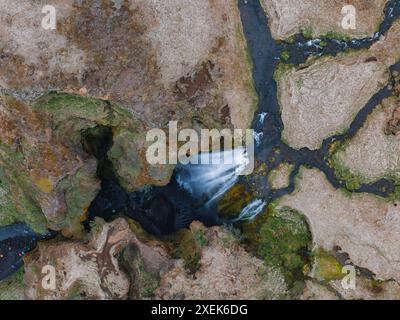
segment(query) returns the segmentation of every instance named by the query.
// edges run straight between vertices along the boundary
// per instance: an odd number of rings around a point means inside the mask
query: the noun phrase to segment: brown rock
[[[376,32],[379,25],[383,20],[384,17],[383,10],[388,0],[304,0],[300,1],[292,0],[261,0],[270,19],[269,23],[273,37],[280,40],[284,40],[297,33],[299,33],[303,30],[309,30],[306,33],[314,38],[331,33],[341,34],[353,38],[363,38],[372,36]],[[342,8],[347,5],[353,5],[356,10],[356,29],[344,29],[341,24],[344,17],[342,13]]]
[[[162,248],[154,245],[151,247],[139,240],[131,230],[126,220],[118,219],[110,223],[106,224],[100,220],[96,220],[97,225],[92,232],[88,241],[70,242],[52,242],[40,243],[38,249],[25,258],[25,294],[28,299],[67,299],[76,298],[99,299],[127,299],[131,288],[131,279],[125,271],[120,268],[119,258],[122,251],[129,248],[138,252],[144,269],[153,274],[159,273],[161,269],[168,269],[168,257]],[[56,273],[56,286],[55,290],[42,287],[43,275],[41,271],[44,266],[54,266]],[[131,276],[136,275],[131,272]]]

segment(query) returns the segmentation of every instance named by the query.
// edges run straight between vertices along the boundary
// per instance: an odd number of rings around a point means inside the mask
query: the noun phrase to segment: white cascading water
[[[188,191],[196,199],[204,201],[206,205],[213,203],[235,185],[238,180],[240,174],[245,170],[249,163],[249,159],[245,147],[241,147],[233,150],[224,151],[209,153],[203,153],[192,156],[197,158],[195,164],[182,165],[177,175],[177,181],[181,187]]]
[[[256,218],[263,210],[266,205],[265,201],[259,199],[255,199],[242,210],[240,214],[237,218],[233,220],[233,222],[244,221],[252,220]]]

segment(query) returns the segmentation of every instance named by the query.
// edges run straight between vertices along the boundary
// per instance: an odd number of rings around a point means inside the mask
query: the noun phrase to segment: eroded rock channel
[[[47,59],[39,59],[41,52],[26,56],[30,48],[16,36],[3,48],[1,62],[4,69],[30,70],[28,77],[15,78],[8,73],[0,79],[4,94],[1,99],[0,118],[4,123],[0,148],[1,224],[5,242],[21,236],[23,240],[0,264],[1,277],[8,276],[22,264],[21,256],[35,248],[37,239],[51,238],[25,257],[25,296],[32,299],[97,298],[101,299],[182,298],[194,299],[253,298],[319,298],[400,297],[400,267],[397,247],[400,185],[399,134],[399,82],[400,0],[377,1],[372,20],[380,25],[378,31],[368,20],[372,8],[364,7],[361,33],[339,35],[328,20],[325,28],[309,29],[297,16],[314,2],[309,0],[289,17],[279,15],[281,5],[295,6],[288,1],[240,0],[236,2],[194,1],[195,18],[175,1],[170,1],[175,13],[156,0],[143,5],[138,1],[125,1],[120,8],[95,2],[60,1],[64,25],[53,40],[60,50]],[[256,110],[252,126],[256,132],[256,170],[225,189],[220,200],[210,203],[182,185],[181,177],[190,177],[191,167],[149,166],[144,159],[144,132],[153,127],[166,128],[165,119],[177,118],[183,126],[244,128],[250,124]],[[51,292],[38,288],[41,267],[53,263],[65,273],[57,280],[64,285],[63,290]],[[351,296],[340,288],[341,267],[348,264],[356,266],[361,285]],[[243,221],[238,221],[239,213],[256,200],[265,205],[255,215],[242,215]],[[80,35],[81,28],[91,31],[90,17],[96,13],[93,24],[104,26],[90,37]],[[163,12],[180,23],[183,31],[177,38],[173,27],[163,19]],[[131,29],[122,31],[116,19],[123,19]],[[40,48],[46,45],[40,37],[32,39]],[[129,44],[120,36],[127,32],[131,35]],[[20,43],[19,51],[13,52],[12,41]],[[5,32],[7,37],[14,33],[11,23]],[[107,40],[115,45],[108,56]],[[329,1],[322,1],[320,10],[330,6]],[[13,9],[0,2],[10,15]],[[56,64],[53,55],[65,61]],[[30,228],[10,224],[22,222]],[[55,230],[60,234],[46,233],[47,229]],[[72,44],[66,52],[63,44]],[[149,23],[154,17],[160,24]],[[42,76],[50,71],[53,77]],[[214,291],[212,297],[203,293]],[[105,33],[107,41],[100,41]]]

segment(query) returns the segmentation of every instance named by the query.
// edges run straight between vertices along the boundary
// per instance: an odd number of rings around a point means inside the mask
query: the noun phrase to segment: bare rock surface
[[[3,71],[0,77],[0,86],[3,92],[12,93],[24,98],[34,98],[49,90],[57,90],[73,92],[111,100],[119,103],[132,112],[154,125],[160,126],[173,116],[186,125],[191,123],[192,117],[197,116],[210,126],[221,122],[220,109],[228,107],[227,123],[239,128],[247,128],[252,120],[256,99],[253,88],[250,66],[246,58],[246,45],[242,32],[236,1],[176,1],[149,1],[137,0],[123,1],[117,6],[111,1],[89,1],[57,0],[52,3],[56,10],[57,30],[44,30],[41,25],[44,16],[41,2],[21,0],[17,6],[6,0],[1,0],[0,5],[0,22],[3,27],[0,32],[2,58],[0,64]]]
[[[292,171],[293,168],[294,167],[287,163],[282,163],[279,167],[272,171],[269,175],[269,181],[272,187],[272,188],[277,190],[279,189],[288,187],[290,183],[290,175]]]
[[[319,59],[310,59],[303,65],[296,68],[282,67],[278,70],[275,76],[278,84],[278,93],[284,125],[283,138],[289,145],[297,149],[305,147],[314,150],[320,147],[324,139],[347,129],[358,112],[362,109],[372,96],[387,84],[390,77],[389,67],[400,59],[400,53],[396,44],[400,39],[400,22],[396,21],[386,36],[368,50],[364,50],[340,55],[336,57],[323,57]]]
[[[118,260],[121,252],[132,245],[139,252],[142,263],[142,268],[149,270],[153,268],[158,271],[168,268],[168,257],[161,247],[155,246],[151,247],[139,240],[131,230],[126,220],[118,219],[108,224],[97,220],[98,224],[87,241],[73,242],[53,242],[40,243],[39,248],[25,258],[25,296],[29,299],[69,299],[73,298],[102,299],[127,299],[129,295],[131,280],[128,274],[121,268]],[[56,289],[43,288],[41,271],[44,266],[54,266],[56,273]]]
[[[50,4],[56,9],[56,30],[45,30],[42,26],[44,4],[39,1],[21,0],[17,5],[5,0],[0,0],[0,92],[19,107],[2,101],[0,115],[3,120],[0,163],[0,173],[3,182],[0,186],[0,206],[8,211],[7,219],[0,213],[0,225],[15,222],[16,213],[21,215],[20,220],[41,231],[48,227],[62,231],[69,236],[79,234],[80,223],[99,188],[95,159],[82,148],[82,133],[105,126],[111,130],[112,144],[107,154],[120,183],[128,192],[150,185],[166,185],[172,176],[173,166],[151,166],[146,159],[146,133],[153,128],[166,128],[170,120],[178,121],[179,127],[248,128],[251,124],[257,101],[236,1],[197,0],[193,1],[146,1],[140,0],[120,1],[56,0]]]
[[[379,25],[384,20],[384,7],[388,0],[334,0],[304,0],[300,1],[294,0],[262,0],[262,3],[270,19],[269,22],[272,34],[275,39],[284,40],[295,34],[307,31],[307,35],[313,38],[331,33],[338,34],[354,38],[363,38],[372,36],[377,30]],[[345,5],[351,5],[355,7],[356,11],[356,29],[344,29],[342,26],[342,21],[344,17],[342,10]]]
[[[263,262],[245,251],[231,232],[221,227],[206,228],[199,222],[192,223],[191,231],[201,247],[199,258],[198,269],[194,274],[185,264],[182,259],[173,259],[169,253],[168,245],[144,234],[136,225],[132,227],[125,219],[119,218],[110,223],[106,223],[100,219],[96,219],[96,223],[87,239],[79,241],[58,241],[42,242],[36,250],[25,257],[25,297],[29,299],[155,299],[272,299],[284,296],[287,288],[283,277],[278,270],[267,269]],[[40,273],[45,266],[54,266],[56,273],[56,289],[46,288],[42,284],[45,274]]]
[[[356,289],[344,289],[340,281],[333,281],[329,283],[330,287],[334,289],[343,299],[350,300],[400,300],[400,287],[397,282],[392,280],[390,281],[381,282],[370,279],[363,277],[356,277]]]
[[[209,299],[213,300],[224,299],[276,299],[285,295],[286,289],[286,285],[283,276],[279,271],[265,267],[263,261],[257,258],[252,256],[242,248],[232,234],[220,227],[214,227],[207,229],[199,223],[195,222],[190,228],[203,233],[207,242],[202,248],[199,264],[199,269],[193,274],[188,273],[183,266],[181,261],[178,261],[172,269],[162,277],[160,287],[156,293],[156,297],[162,299]]]
[[[24,221],[37,231],[44,232],[48,226],[55,230],[66,229],[69,233],[74,229],[78,234],[80,229],[80,219],[96,194],[100,187],[99,182],[96,177],[96,161],[81,150],[66,146],[53,132],[42,113],[28,105],[9,96],[3,95],[0,99],[0,120],[2,124],[0,128],[1,141],[0,146],[0,209],[0,225]]]
[[[305,283],[305,287],[300,297],[300,300],[338,300],[340,299],[338,295],[332,290],[326,286],[320,283],[311,280],[307,280]]]
[[[399,250],[398,246],[400,234],[399,225],[400,214],[399,203],[379,198],[375,196],[366,194],[357,194],[349,195],[340,190],[336,190],[331,186],[322,173],[317,170],[303,168],[299,174],[298,189],[295,193],[283,197],[279,202],[279,207],[289,207],[299,211],[306,216],[309,221],[315,245],[330,251],[335,247],[340,247],[342,251],[348,253],[352,262],[359,267],[365,268],[373,272],[378,280],[387,280],[394,279],[399,281],[400,275]]]

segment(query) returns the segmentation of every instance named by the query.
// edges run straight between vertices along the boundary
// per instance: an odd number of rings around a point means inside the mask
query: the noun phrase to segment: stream
[[[277,42],[272,37],[268,27],[268,20],[258,0],[238,0],[244,32],[253,64],[253,76],[256,90],[259,97],[259,107],[253,122],[253,127],[256,132],[256,158],[258,163],[265,163],[269,171],[277,168],[281,163],[285,162],[293,165],[289,187],[273,191],[266,177],[236,177],[232,175],[232,167],[221,168],[200,165],[178,166],[170,183],[164,187],[155,187],[130,194],[126,193],[112,177],[102,178],[102,188],[89,210],[89,220],[93,220],[97,215],[110,220],[115,214],[121,213],[138,221],[145,230],[155,235],[165,235],[186,227],[194,220],[199,220],[208,226],[217,225],[227,222],[218,217],[216,200],[238,182],[246,183],[249,179],[253,179],[258,187],[258,198],[249,203],[232,223],[252,219],[269,203],[295,190],[295,179],[301,166],[316,168],[323,172],[334,188],[346,188],[345,183],[336,178],[333,170],[328,164],[325,158],[332,143],[341,142],[353,137],[363,125],[367,117],[380,103],[385,98],[392,94],[389,85],[375,94],[355,118],[350,127],[344,134],[334,136],[325,140],[319,150],[312,151],[308,149],[294,150],[282,142],[282,134],[283,128],[277,96],[277,86],[273,77],[283,51],[288,52],[291,57],[285,62],[297,65],[306,61],[309,56],[335,55],[347,49],[361,49],[370,47],[391,25],[400,15],[400,0],[390,0],[385,10],[385,19],[381,26],[380,31],[370,38],[345,42],[332,39],[323,39],[325,45],[321,46],[322,39],[309,40],[300,35],[296,35],[294,43]],[[21,224],[0,227],[0,280],[9,276],[21,266],[23,255],[35,248],[38,240],[45,240],[55,234],[39,236],[26,226]],[[395,187],[393,182],[383,179],[375,183],[363,185],[352,192],[365,192],[387,197],[393,192]],[[391,68],[400,71],[400,62]],[[86,221],[85,228],[90,229],[90,221]]]

